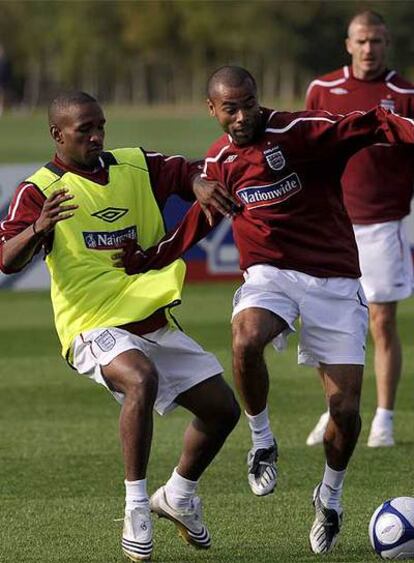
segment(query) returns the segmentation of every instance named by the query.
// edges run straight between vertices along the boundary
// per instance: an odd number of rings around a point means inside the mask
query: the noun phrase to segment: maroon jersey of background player
[[[388,112],[381,107],[368,112],[355,112],[341,117],[322,111],[288,113],[263,109],[263,130],[254,142],[241,146],[235,144],[229,135],[224,134],[210,148],[205,161],[204,176],[225,186],[243,204],[243,210],[233,218],[233,230],[235,241],[240,253],[240,266],[244,270],[255,264],[269,264],[279,268],[296,270],[318,277],[359,277],[358,253],[351,223],[343,203],[340,179],[348,158],[362,148],[374,143],[414,142],[414,121]],[[179,256],[208,232],[209,226],[197,202],[192,207],[178,228],[146,253],[145,269],[161,267]],[[217,223],[222,216],[216,216]]]
[[[350,159],[345,169],[342,179],[345,205],[354,224],[368,224],[399,220],[409,214],[414,182],[414,148],[409,146],[393,146],[375,145],[359,152]],[[375,79],[365,80],[354,78],[351,65],[340,69],[320,77],[309,84],[306,104],[308,109],[323,109],[333,113],[348,113],[356,109],[366,111],[378,105],[407,117],[414,117],[414,86],[402,78],[393,70],[387,70]]]

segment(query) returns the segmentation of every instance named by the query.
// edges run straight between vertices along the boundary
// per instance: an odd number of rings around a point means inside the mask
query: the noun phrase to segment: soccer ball
[[[376,553],[383,559],[394,559],[398,560],[414,558],[414,498],[410,497],[399,497],[386,501],[377,508],[371,518],[369,526],[369,534],[371,543]]]

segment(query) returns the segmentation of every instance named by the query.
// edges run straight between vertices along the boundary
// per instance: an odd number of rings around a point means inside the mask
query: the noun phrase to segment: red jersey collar
[[[391,73],[395,74],[395,71],[391,71],[389,68],[385,68],[383,72],[380,75],[373,79],[369,80],[359,79],[354,76],[353,73],[352,65],[349,65],[344,67],[344,74],[348,73],[349,79],[354,80],[358,82],[370,83],[373,82],[382,82],[386,81],[387,76]]]
[[[102,158],[99,156],[99,167],[92,171],[87,171],[73,167],[69,166],[62,162],[56,154],[55,155],[52,162],[57,167],[65,172],[71,172],[77,175],[85,178],[92,181],[103,185],[108,183],[108,171]]]

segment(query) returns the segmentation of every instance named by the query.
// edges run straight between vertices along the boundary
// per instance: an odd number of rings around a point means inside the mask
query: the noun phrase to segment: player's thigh
[[[126,386],[136,384],[137,378],[146,377],[151,378],[153,384],[157,376],[155,367],[148,354],[147,342],[142,338],[116,327],[110,327],[101,329],[96,329],[82,333],[75,340],[73,347],[73,363],[78,373],[104,386],[111,391],[116,399],[122,403]]]
[[[388,303],[369,303],[370,324],[373,332],[381,334],[389,334],[394,335],[397,329],[397,312],[398,302],[390,302]]]
[[[176,403],[190,411],[196,416],[203,420],[215,419],[218,415],[221,418],[226,417],[230,420],[236,420],[240,413],[240,409],[232,390],[221,375],[215,375],[197,384],[179,395],[176,399]]]
[[[245,276],[245,282],[236,292],[234,297],[232,318],[233,332],[233,344],[238,342],[241,344],[247,339],[260,345],[266,344],[282,333],[289,333],[295,330],[293,324],[300,312],[296,301],[290,294],[291,286],[293,282],[286,271],[267,265],[258,265],[249,268]]]
[[[156,332],[156,338],[152,343],[152,334],[148,334],[148,356],[153,361],[158,373],[159,386],[155,407],[160,414],[164,414],[177,406],[177,398],[187,391],[207,380],[222,373],[223,369],[214,354],[203,349],[196,341],[180,330],[165,328]]]
[[[240,311],[233,319],[232,323],[233,345],[233,349],[237,350],[240,347],[248,347],[259,348],[263,347],[288,328],[288,325],[284,319],[269,310],[257,307],[252,307]]]
[[[398,301],[407,298],[412,294],[413,280],[413,267],[410,246],[405,231],[403,221],[392,221],[390,222],[368,225],[354,225],[354,230],[358,247],[360,264],[362,274],[361,283],[369,303],[378,303]]]
[[[335,365],[350,364],[363,365],[365,360],[365,351],[368,322],[368,306],[358,280],[345,278],[328,278],[315,281],[315,286],[307,294],[301,305],[301,326],[299,346],[299,362],[310,365],[317,366],[321,364]]]
[[[157,371],[153,362],[141,351],[137,349],[131,349],[118,354],[112,361],[106,365],[102,366],[102,374],[111,390],[125,394],[135,388],[139,388],[143,391],[156,392],[158,385],[158,378]]]

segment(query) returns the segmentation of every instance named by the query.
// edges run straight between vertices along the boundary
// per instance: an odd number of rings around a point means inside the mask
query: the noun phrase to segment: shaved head
[[[210,100],[221,85],[231,88],[239,88],[247,81],[249,81],[255,93],[257,92],[256,82],[253,76],[244,68],[237,66],[223,66],[215,71],[208,80],[207,85],[207,96]]]
[[[365,10],[354,15],[350,21],[348,27],[348,37],[352,32],[352,28],[357,25],[362,26],[382,26],[385,28],[386,26],[384,18],[378,13],[374,11],[370,10]]]
[[[54,98],[50,104],[48,110],[49,125],[57,124],[61,119],[61,117],[67,113],[69,108],[86,104],[97,103],[97,101],[93,96],[81,91],[71,91],[67,92],[63,92]]]

